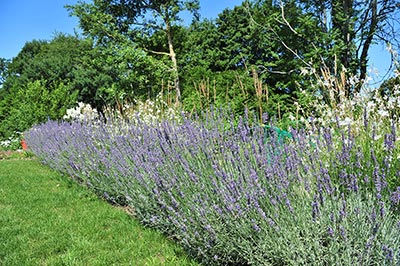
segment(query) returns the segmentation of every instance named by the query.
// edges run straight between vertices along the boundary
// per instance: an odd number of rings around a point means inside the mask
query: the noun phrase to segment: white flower
[[[378,114],[382,117],[388,117],[389,116],[389,112],[386,110],[379,109],[378,112]]]
[[[371,111],[371,110],[375,109],[376,105],[374,102],[370,101],[367,102],[367,108],[366,106],[367,110],[367,111]]]
[[[89,104],[85,104],[81,102],[79,102],[77,107],[73,108],[67,110],[66,115],[63,116],[63,119],[70,120],[68,119],[75,120],[81,120],[81,121],[85,119],[94,119],[98,118],[98,114],[96,109],[92,109],[92,108]]]
[[[4,140],[6,141],[1,141],[0,144],[0,146],[2,146],[6,148],[10,146],[11,142],[10,140]]]
[[[340,120],[339,122],[339,126],[346,126],[351,124],[352,123],[352,119],[348,117],[347,116],[344,120]]]
[[[359,83],[359,80],[357,76],[353,76],[348,79],[348,83],[352,86],[354,86]]]
[[[382,138],[382,135],[375,135],[373,139],[374,141],[378,140]]]

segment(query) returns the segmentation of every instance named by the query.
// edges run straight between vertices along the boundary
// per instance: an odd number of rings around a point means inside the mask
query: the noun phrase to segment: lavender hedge
[[[239,119],[237,123],[232,123],[229,115],[220,112],[195,119],[187,119],[180,122],[164,121],[156,125],[148,125],[139,120],[128,122],[110,120],[106,123],[97,121],[77,122],[59,122],[51,121],[34,127],[24,135],[29,146],[44,163],[68,175],[113,203],[131,206],[135,211],[135,216],[146,225],[154,227],[174,237],[194,256],[207,265],[379,265],[400,263],[400,183],[398,142],[394,128],[388,132],[383,144],[364,136],[362,141],[348,130],[335,130],[315,127],[312,131],[301,130],[292,132],[293,139],[283,141],[272,131],[251,124],[247,115]]]

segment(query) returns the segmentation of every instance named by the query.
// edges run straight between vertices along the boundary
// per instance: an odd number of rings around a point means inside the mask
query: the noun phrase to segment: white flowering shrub
[[[79,102],[77,107],[73,108],[67,110],[67,113],[63,117],[64,120],[77,120],[82,121],[86,119],[92,119],[90,120],[97,119],[99,116],[97,110],[92,108],[89,104],[84,104],[86,103]]]
[[[12,143],[12,140],[8,139],[6,140],[0,141],[0,144],[1,150],[8,150]]]
[[[7,139],[1,140],[0,143],[0,151],[3,150],[7,151],[8,150],[17,150],[21,149],[21,145],[20,142],[22,138],[22,136],[21,132],[14,132],[14,134],[10,137]]]
[[[163,94],[159,93],[154,100],[150,99],[146,99],[145,101],[138,100],[133,104],[125,104],[123,110],[124,116],[130,120],[139,120],[143,123],[151,125],[159,124],[161,122],[165,120],[179,122],[183,119],[179,108],[175,108],[170,105],[163,99]]]
[[[367,78],[362,84],[360,92],[349,95],[348,88],[359,86],[360,82],[357,77],[347,77],[345,68],[339,75],[332,75],[327,70],[323,70],[315,87],[316,94],[315,100],[311,103],[313,112],[311,120],[303,117],[298,119],[302,122],[302,124],[312,128],[311,121],[324,127],[339,128],[347,128],[350,126],[352,131],[356,132],[366,127],[366,123],[376,129],[389,128],[391,124],[400,125],[400,86],[396,85],[391,93],[382,95],[378,88],[373,88],[368,84],[371,78]],[[315,72],[310,73],[316,75]]]
[[[164,100],[161,92],[155,99],[137,100],[131,103],[127,102],[123,105],[120,101],[116,107],[116,108],[109,106],[103,110],[104,119],[96,119],[101,117],[95,111],[95,115],[90,116],[91,112],[87,112],[84,110],[90,110],[90,106],[85,106],[81,104],[76,108],[69,110],[64,119],[70,119],[82,121],[87,120],[95,127],[101,127],[112,137],[117,137],[123,134],[127,134],[133,124],[138,128],[142,128],[143,126],[158,127],[165,121],[172,122],[175,124],[179,124],[183,122],[183,116],[180,107],[173,107]],[[98,143],[98,140],[93,139],[93,143]]]

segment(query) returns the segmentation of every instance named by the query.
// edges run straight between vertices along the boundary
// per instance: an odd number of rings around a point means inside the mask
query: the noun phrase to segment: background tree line
[[[22,131],[37,123],[50,119],[60,119],[68,108],[73,107],[79,101],[90,104],[101,112],[108,106],[122,111],[124,104],[133,102],[137,99],[151,98],[161,92],[170,97],[172,103],[190,112],[198,111],[210,105],[232,108],[237,113],[242,112],[245,107],[281,117],[301,111],[308,112],[307,103],[317,95],[329,102],[330,89],[335,90],[336,83],[328,87],[321,85],[318,80],[330,78],[357,77],[359,83],[345,83],[346,96],[350,97],[361,89],[362,81],[366,78],[370,48],[374,43],[383,42],[399,48],[397,35],[400,0],[262,0],[246,1],[233,9],[225,9],[215,20],[199,19],[200,0],[165,0],[123,1],[95,0],[89,3],[81,2],[73,6],[66,6],[70,14],[79,18],[82,37],[59,34],[49,41],[34,40],[27,43],[13,60],[0,59],[0,138],[8,138],[16,131]],[[387,94],[398,83],[398,79],[385,81],[382,91]],[[191,24],[182,20],[182,11],[188,11],[192,16]]]

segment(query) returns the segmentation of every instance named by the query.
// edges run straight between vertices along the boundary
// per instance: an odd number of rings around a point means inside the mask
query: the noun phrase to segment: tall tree
[[[344,66],[351,75],[357,75],[361,81],[366,79],[368,63],[369,59],[371,46],[375,43],[382,43],[389,44],[398,49],[400,48],[400,39],[398,38],[397,31],[400,25],[399,15],[400,7],[400,0],[297,0],[296,2],[304,9],[307,14],[311,15],[318,20],[322,32],[328,33],[328,41],[325,41],[325,48],[335,53],[341,65]],[[359,91],[361,87],[358,86],[354,88],[347,88],[350,93]],[[286,1],[279,0],[283,9]]]
[[[173,26],[182,21],[179,16],[181,12],[186,10],[198,17],[199,0],[134,0],[130,1],[120,0],[94,0],[92,4],[80,2],[73,6],[68,6],[71,13],[80,19],[80,24],[85,33],[97,38],[99,40],[112,39],[120,41],[126,39],[133,42],[139,47],[150,53],[161,54],[169,56],[172,64],[171,70],[173,74],[174,83],[176,94],[176,102],[180,102],[181,94],[179,79],[179,73],[178,62],[174,44],[174,35]],[[150,35],[159,29],[166,33],[166,41],[168,45],[168,52],[162,51],[154,51],[141,46],[136,41],[144,35]],[[97,17],[101,16],[106,16],[106,19],[101,20],[99,25]]]

